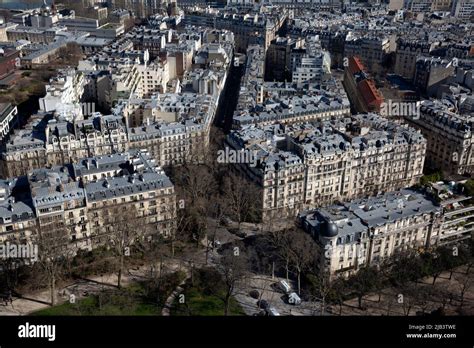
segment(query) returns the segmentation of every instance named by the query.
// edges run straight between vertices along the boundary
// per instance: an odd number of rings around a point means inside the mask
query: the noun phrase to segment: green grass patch
[[[180,303],[180,296],[176,297],[171,310],[171,315],[178,316],[225,316],[225,303],[224,305],[225,292],[222,281],[215,278],[213,282],[206,282],[206,275],[203,273],[210,272],[216,272],[209,270],[199,270],[195,275],[194,285],[192,285],[190,279],[185,285],[182,293],[184,296],[184,303]],[[229,315],[235,316],[246,315],[242,308],[232,296],[230,300]]]
[[[162,277],[161,280],[151,280],[133,284],[127,287],[120,289],[110,289],[77,301],[74,303],[66,303],[34,312],[32,315],[43,316],[76,316],[80,315],[85,316],[153,316],[160,315],[165,301],[174,289],[182,280],[184,276],[180,271],[172,274],[168,274]]]
[[[185,303],[179,303],[179,299],[176,299],[171,311],[171,315],[180,316],[224,316],[224,303],[222,299],[216,296],[203,294],[199,289],[193,288],[189,288],[184,292],[185,298]],[[230,315],[238,316],[246,314],[234,298],[231,298],[230,311]]]
[[[142,287],[136,288],[125,288],[121,290],[112,290],[104,291],[97,295],[95,295],[79,300],[74,303],[66,303],[35,312],[33,315],[46,316],[74,316],[78,315],[95,316],[111,316],[130,315],[134,316],[147,315],[161,315],[161,306],[153,303],[147,303],[145,298],[142,295]]]

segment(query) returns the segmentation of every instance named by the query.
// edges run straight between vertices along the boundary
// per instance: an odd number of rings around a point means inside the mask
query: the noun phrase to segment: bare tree
[[[282,260],[284,264],[287,282],[289,280],[290,264],[293,253],[291,246],[291,237],[287,230],[271,230],[267,235],[269,243],[275,248],[278,258]]]
[[[125,257],[130,256],[132,245],[141,241],[148,235],[151,235],[151,225],[147,223],[146,218],[140,214],[137,208],[135,206],[119,206],[104,209],[104,215],[112,219],[108,219],[109,223],[107,234],[108,244],[112,249],[118,260],[117,269],[117,287],[121,288],[122,284],[122,280],[125,264]]]
[[[392,310],[393,307],[397,299],[397,298],[393,293],[389,292],[382,297],[380,302],[381,304],[380,308],[384,308],[385,314],[385,315],[389,316],[391,314]]]
[[[343,277],[338,277],[338,278],[331,280],[331,290],[332,290],[329,294],[331,301],[337,303],[339,307],[339,315],[342,315],[342,307],[344,304],[344,296],[346,288],[346,281]]]
[[[248,262],[246,257],[241,251],[237,254],[232,250],[226,250],[216,266],[217,271],[221,274],[224,284],[224,292],[223,296],[224,306],[224,315],[229,315],[230,309],[231,298],[234,292],[236,284],[241,281],[247,276],[248,270]]]
[[[431,253],[427,253],[422,256],[423,263],[422,264],[425,272],[433,277],[432,285],[434,285],[439,276],[447,269],[452,268],[452,251],[446,248],[438,248],[435,252]]]
[[[286,274],[286,279],[289,280],[289,274],[292,267],[295,271],[298,290],[298,293],[301,294],[301,275],[305,268],[306,268],[314,262],[316,257],[315,253],[314,244],[310,236],[299,229],[291,228],[290,229],[270,231],[267,235],[268,241],[275,248],[277,256],[283,261]]]
[[[224,216],[224,204],[221,198],[216,195],[212,201],[216,202],[211,206],[211,210],[210,212],[214,220],[214,228],[212,232],[211,241],[209,241],[209,236],[206,229],[206,265],[208,264],[209,252],[215,249],[216,237],[218,228],[221,226],[221,221]]]
[[[348,280],[349,285],[353,290],[357,296],[359,309],[363,309],[362,304],[363,296],[374,290],[378,287],[377,283],[381,280],[377,270],[373,267],[363,267],[355,274],[351,276]]]
[[[422,269],[421,261],[417,254],[413,252],[406,252],[404,253],[398,253],[396,257],[386,263],[381,269],[384,276],[389,279],[392,284],[398,287],[402,287],[406,284],[412,281],[416,281],[418,279],[423,276]]]
[[[178,210],[177,219],[177,223],[176,234],[172,236],[171,243],[172,241],[172,252],[173,256],[176,242],[189,242],[193,241],[196,243],[196,247],[199,247],[200,242],[205,235],[207,228],[207,219],[205,215],[200,211],[196,207],[188,205],[186,208]]]
[[[195,240],[197,247],[204,236],[207,229],[207,216],[209,212],[209,207],[217,190],[217,184],[212,173],[212,168],[207,165],[198,165],[191,163],[186,163],[178,170],[172,168],[170,175],[173,179],[177,188],[178,196],[183,197],[178,204],[177,233],[172,242],[172,248],[175,241],[182,241]]]
[[[6,305],[9,303],[13,305],[13,296],[16,292],[17,287],[20,282],[20,275],[22,270],[25,266],[25,261],[20,258],[9,258],[11,257],[3,258],[0,257],[0,299],[4,301]],[[22,244],[20,240],[14,236],[8,237],[6,242],[12,245],[18,245]]]
[[[470,274],[471,269],[474,264],[474,260],[473,262],[472,260],[467,263],[466,273],[467,275]]]
[[[403,284],[397,288],[399,293],[397,295],[397,302],[401,305],[403,312],[405,316],[409,316],[413,308],[417,302],[418,298],[418,288],[417,284],[410,282]]]
[[[471,288],[473,284],[473,280],[471,275],[469,273],[465,274],[461,273],[454,274],[454,278],[458,285],[459,290],[460,308],[462,308],[465,302],[465,295]]]
[[[242,222],[251,217],[256,212],[256,204],[259,200],[256,187],[244,178],[240,176],[231,173],[230,175],[224,178],[223,187],[223,197],[228,213],[236,219],[238,223],[238,229],[240,230]]]
[[[217,189],[217,184],[209,168],[204,165],[198,165],[186,163],[179,171],[174,171],[173,173],[177,186],[186,197],[186,203],[192,206],[198,210],[204,212],[207,207],[208,199]]]
[[[332,290],[332,284],[330,281],[329,276],[323,273],[321,273],[319,280],[318,289],[319,287],[319,292],[321,300],[321,304],[320,315],[323,315],[326,310],[326,300]]]
[[[306,233],[300,230],[290,229],[287,238],[288,242],[289,240],[290,259],[296,271],[297,276],[297,280],[298,294],[301,295],[301,275],[304,269],[309,265],[314,262],[315,258],[316,258],[314,244],[312,238]]]
[[[75,251],[73,247],[69,242],[69,231],[62,220],[62,216],[51,217],[52,221],[51,223],[41,225],[37,223],[34,233],[35,235],[33,240],[38,246],[38,262],[45,274],[50,292],[50,302],[53,307],[56,303],[56,288],[57,282],[61,276],[65,264],[67,259],[75,254]]]
[[[453,296],[453,286],[452,282],[447,282],[439,284],[434,288],[432,287],[427,290],[425,294],[423,294],[424,299],[429,300],[428,303],[432,303],[437,302],[441,303],[441,309],[444,311],[448,303],[452,302]],[[423,313],[426,313],[426,308],[422,306]]]
[[[320,309],[320,315],[323,315],[326,309],[326,303],[327,299],[331,294],[333,287],[332,288],[333,283],[330,281],[329,274],[322,271],[317,274],[311,274],[307,276],[309,283],[310,281],[310,286],[309,290],[311,294],[314,301],[320,301],[319,311]]]

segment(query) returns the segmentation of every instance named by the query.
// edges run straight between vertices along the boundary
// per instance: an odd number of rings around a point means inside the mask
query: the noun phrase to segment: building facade
[[[247,126],[231,132],[226,141],[230,148],[252,154],[254,159],[253,163],[240,163],[235,166],[261,187],[261,201],[264,220],[293,216],[304,209],[331,204],[337,200],[346,200],[398,189],[417,184],[422,174],[426,149],[426,140],[414,129],[398,126],[375,114],[368,114],[317,123],[301,123],[293,125],[281,125]]]
[[[416,66],[417,58],[420,56],[425,56],[429,54],[432,48],[432,45],[423,42],[407,40],[407,39],[400,38],[397,42],[396,55],[396,59],[395,63],[394,72],[410,81],[412,81],[415,75]]]
[[[331,277],[346,276],[356,273],[361,267],[377,265],[403,251],[410,250],[421,250],[437,244],[441,232],[442,222],[442,209],[429,198],[415,191],[407,190],[401,190],[366,199],[354,200],[350,202],[334,205],[300,214],[299,220],[303,229],[311,235],[315,241],[320,269],[328,273]]]
[[[434,101],[422,101],[420,109],[420,118],[406,117],[407,121],[413,126],[419,129],[427,140],[426,165],[431,168],[441,170],[448,174],[470,174],[474,173],[474,157],[473,153],[474,137],[472,132],[473,126],[473,117],[468,114],[464,115],[454,112],[454,107],[450,108],[440,102]]]
[[[39,243],[38,237],[42,234],[57,233],[67,237],[62,240],[67,248],[76,251],[80,249],[91,250],[102,245],[109,245],[114,240],[115,224],[118,214],[130,214],[130,220],[136,219],[137,228],[140,232],[137,237],[151,239],[160,236],[170,236],[175,231],[176,201],[174,186],[146,152],[135,151],[133,152],[81,159],[76,164],[35,170],[25,176],[2,181],[0,189],[1,195],[0,242],[14,241],[21,243]]]

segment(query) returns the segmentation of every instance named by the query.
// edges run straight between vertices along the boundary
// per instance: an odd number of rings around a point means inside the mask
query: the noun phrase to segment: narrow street
[[[220,104],[215,117],[214,124],[219,127],[223,129],[225,133],[229,132],[232,126],[233,113],[237,105],[240,87],[240,82],[244,71],[244,67],[242,65],[238,66],[232,64],[229,70],[229,74],[227,78],[225,89],[223,94],[221,97]]]

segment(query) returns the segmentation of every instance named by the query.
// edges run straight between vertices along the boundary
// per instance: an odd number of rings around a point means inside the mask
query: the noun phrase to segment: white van
[[[278,287],[286,294],[288,294],[291,290],[291,286],[284,280],[282,280],[278,282]]]
[[[288,296],[288,303],[294,305],[299,305],[301,304],[301,300],[299,296],[294,292],[291,292]]]

